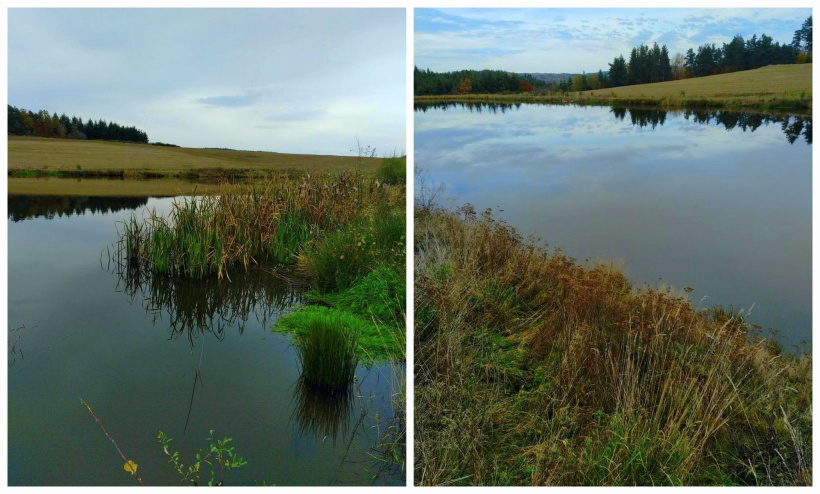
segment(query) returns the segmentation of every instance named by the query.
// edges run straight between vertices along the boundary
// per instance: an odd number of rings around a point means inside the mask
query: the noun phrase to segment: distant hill
[[[544,81],[546,84],[550,84],[554,82],[566,81],[569,78],[578,74],[570,73],[520,73],[517,75],[524,77],[528,76],[538,80]]]

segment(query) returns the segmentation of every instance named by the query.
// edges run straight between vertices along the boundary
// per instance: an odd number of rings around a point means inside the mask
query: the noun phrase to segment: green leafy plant
[[[374,212],[369,218],[346,227],[329,232],[312,244],[300,255],[298,263],[299,267],[313,283],[320,293],[341,292],[349,288],[379,264],[391,266],[398,268],[404,264],[405,242],[405,216],[403,211],[384,208]]]
[[[395,185],[406,181],[406,158],[401,157],[394,154],[394,155],[383,158],[382,163],[376,171],[376,177],[380,182],[391,185]]]
[[[197,486],[201,484],[204,474],[208,486],[219,486],[224,484],[224,472],[233,468],[239,468],[247,464],[245,460],[234,452],[234,447],[228,444],[232,442],[232,438],[225,437],[214,442],[214,430],[209,430],[209,436],[206,440],[210,442],[208,448],[202,448],[195,454],[195,460],[186,466],[180,459],[179,451],[170,452],[169,446],[173,439],[169,437],[163,432],[159,431],[158,439],[162,446],[165,454],[169,457],[169,461],[180,476],[181,482]]]

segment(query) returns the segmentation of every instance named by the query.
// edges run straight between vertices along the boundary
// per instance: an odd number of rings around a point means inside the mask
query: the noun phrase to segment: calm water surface
[[[390,368],[386,365],[359,369],[353,396],[331,398],[299,386],[299,367],[288,337],[270,332],[271,323],[301,301],[302,287],[284,282],[264,269],[234,273],[231,282],[138,279],[117,273],[108,262],[107,249],[116,238],[116,222],[149,209],[167,212],[173,199],[9,196],[9,294],[8,445],[9,485],[138,485],[123,469],[123,461],[80,401],[86,399],[125,455],[139,465],[138,473],[148,485],[175,485],[179,484],[156,438],[159,430],[167,432],[185,464],[205,442],[209,429],[215,429],[217,437],[233,437],[236,450],[249,464],[228,474],[228,485],[405,484],[403,473],[387,471],[370,457],[392,413]]]
[[[640,283],[694,288],[691,298],[703,307],[721,303],[752,310],[750,321],[777,328],[787,346],[811,339],[811,119],[722,112],[674,112],[543,105],[426,105],[415,107],[415,161],[436,182],[445,183],[450,206],[470,202],[480,211],[492,207],[494,214],[527,234],[534,233],[551,247],[560,248],[577,259],[598,258],[622,262],[629,277]]]

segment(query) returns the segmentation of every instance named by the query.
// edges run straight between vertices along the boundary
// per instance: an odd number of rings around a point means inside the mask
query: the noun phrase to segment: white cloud
[[[621,54],[627,55],[634,45],[657,41],[667,44],[671,53],[682,52],[707,42],[726,43],[737,33],[747,37],[764,32],[782,43],[790,43],[793,33],[811,13],[810,9],[446,9],[437,12],[449,21],[448,25],[431,25],[427,19],[433,17],[435,11],[416,9],[415,65],[439,71],[466,69],[498,69],[519,72],[589,72],[608,68],[608,63]],[[515,52],[497,54],[497,49]]]
[[[91,9],[12,9],[9,14],[9,104],[30,109],[45,109],[86,118],[104,119],[142,128],[152,140],[199,147],[226,147],[284,152],[349,154],[358,133],[361,140],[383,150],[405,149],[405,9],[217,9]]]

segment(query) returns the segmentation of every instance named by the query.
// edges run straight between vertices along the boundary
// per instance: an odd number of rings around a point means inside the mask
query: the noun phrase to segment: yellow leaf
[[[130,460],[128,460],[124,465],[124,467],[123,467],[125,471],[131,473],[132,475],[136,474],[138,466],[134,461]]]

